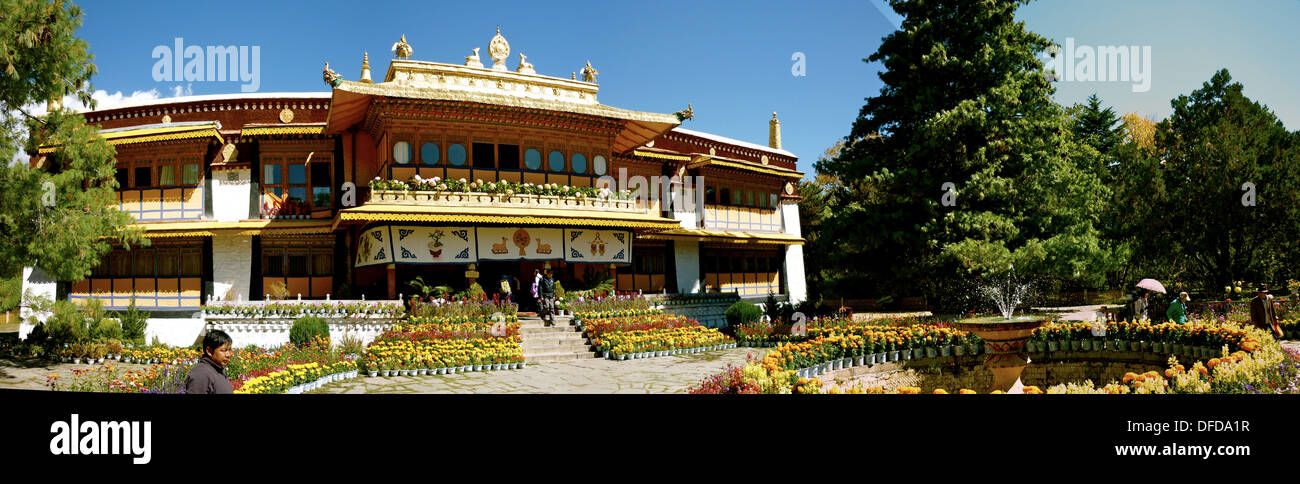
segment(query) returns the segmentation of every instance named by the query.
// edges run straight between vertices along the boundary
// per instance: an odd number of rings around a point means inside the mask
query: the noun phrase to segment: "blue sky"
[[[89,43],[99,70],[93,84],[110,103],[176,94],[177,88],[196,95],[240,93],[240,82],[155,82],[153,48],[172,45],[179,36],[186,46],[260,46],[260,92],[327,91],[319,72],[326,61],[346,79],[357,79],[363,51],[369,51],[375,78],[382,78],[398,36],[405,33],[417,60],[458,63],[477,46],[488,64],[486,46],[499,24],[512,49],[508,64],[513,70],[522,51],[540,74],[566,77],[589,61],[600,71],[600,102],[614,107],[669,113],[693,104],[696,117],[683,126],[765,145],[770,112],[777,111],[783,124],[783,147],[800,156],[800,169],[811,174],[813,160],[848,131],[865,98],[879,92],[878,66],[861,62],[897,24],[876,7],[877,0],[805,2],[591,2],[474,4],[442,2],[319,2],[252,2],[194,3],[81,1],[86,16],[79,35]],[[1134,93],[1127,82],[1059,82],[1057,101],[1071,105],[1095,91],[1119,112],[1137,112],[1159,118],[1169,114],[1169,99],[1199,87],[1216,69],[1227,67],[1251,97],[1270,106],[1291,130],[1300,129],[1300,105],[1294,85],[1300,66],[1294,61],[1299,40],[1300,1],[1264,0],[1253,2],[1145,2],[1052,0],[1023,6],[1018,16],[1032,30],[1061,43],[1072,36],[1079,45],[1151,45],[1152,81],[1148,92]],[[792,76],[795,52],[804,53],[806,76]]]

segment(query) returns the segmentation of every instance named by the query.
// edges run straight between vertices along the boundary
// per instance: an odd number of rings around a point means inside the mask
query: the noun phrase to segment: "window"
[[[393,161],[398,164],[407,164],[411,162],[412,154],[412,149],[409,143],[404,141],[400,141],[393,144]]]
[[[197,185],[199,182],[199,165],[196,163],[189,163],[181,165],[182,171],[182,184],[187,185]]]
[[[516,145],[501,144],[497,145],[499,169],[517,170],[520,168],[519,163],[519,147]]]
[[[182,276],[193,277],[201,276],[203,267],[202,252],[200,248],[186,248],[182,250],[182,260],[181,264],[182,270]]]
[[[451,144],[448,149],[448,159],[452,166],[463,166],[466,162],[466,151],[464,146],[460,144]]]
[[[473,168],[488,169],[495,168],[495,152],[493,144],[485,143],[472,143]]]
[[[272,193],[278,196],[283,195],[282,187],[278,186],[283,183],[281,175],[282,167],[279,163],[279,160],[265,160],[269,163],[278,163],[276,164],[268,164],[264,166],[264,174],[262,182],[265,187],[267,192]]]
[[[264,249],[263,254],[263,275],[268,276],[284,276],[284,249],[275,248],[277,249]]]
[[[560,172],[564,170],[565,161],[564,156],[559,150],[555,151],[551,151],[548,156],[549,167],[550,171]]]
[[[430,165],[437,164],[440,160],[440,150],[438,144],[431,142],[426,142],[421,147],[421,161],[423,164]]]
[[[138,248],[133,251],[133,275],[136,277],[155,277],[155,268],[154,251],[151,249],[142,249]]]
[[[118,186],[116,187],[120,190],[130,188],[129,181],[129,171],[124,168],[116,169],[115,176]]]
[[[175,170],[176,172],[176,165],[169,164],[159,165],[159,186],[172,186],[176,185]]]
[[[288,178],[287,182],[288,201],[296,203],[303,203],[307,201],[306,176],[306,168],[302,164],[295,162],[289,162],[287,165]]]
[[[331,175],[330,170],[331,166],[328,161],[317,160],[310,164],[311,170],[310,170],[312,190],[312,204],[314,208],[329,208],[331,205]]]
[[[303,277],[308,275],[308,249],[304,248],[291,248],[287,250],[287,266],[286,275],[290,277]]]
[[[152,168],[151,166],[137,166],[134,168],[135,174],[135,188],[140,188],[152,186],[152,180],[151,176]]]
[[[593,173],[598,176],[604,176],[607,172],[607,162],[605,158],[600,155],[596,155],[592,161]]]
[[[160,248],[156,251],[158,255],[157,272],[158,277],[175,277],[179,276],[181,263],[180,250],[175,248]]]
[[[742,201],[742,197],[743,195],[742,191],[737,189],[738,190],[731,190],[731,202],[730,200],[731,205],[741,205]]]
[[[585,156],[579,153],[573,153],[571,160],[571,164],[573,172],[581,174],[586,172],[587,168],[587,162]]]
[[[716,188],[712,187],[705,187],[705,203],[716,204],[717,202],[717,192]]]
[[[332,264],[333,260],[332,250],[327,248],[312,248],[311,253],[312,264],[311,271],[311,275],[316,276],[331,276],[333,272]]]
[[[541,169],[541,158],[540,151],[531,148],[527,150],[526,149],[524,158],[525,162],[525,167],[530,170],[537,170]]]

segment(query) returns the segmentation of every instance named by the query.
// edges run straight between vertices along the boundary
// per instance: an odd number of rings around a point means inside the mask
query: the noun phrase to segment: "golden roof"
[[[224,233],[233,232],[237,235],[255,235],[272,234],[277,235],[330,233],[333,225],[327,220],[244,220],[235,222],[202,221],[138,223],[132,226],[143,228],[145,236],[151,238],[184,237],[196,236],[201,237],[210,237],[219,232]]]
[[[149,125],[120,129],[99,131],[98,135],[103,138],[111,145],[118,145],[184,139],[211,137],[215,137],[218,142],[225,142],[219,132],[220,124],[216,122],[200,122],[196,123],[174,123]],[[58,146],[43,146],[38,149],[41,154],[50,153],[58,149]]]
[[[770,175],[798,179],[803,178],[804,173],[773,165],[765,165],[713,155],[696,154],[692,157],[693,161],[686,166],[691,169],[707,166],[715,166]]]

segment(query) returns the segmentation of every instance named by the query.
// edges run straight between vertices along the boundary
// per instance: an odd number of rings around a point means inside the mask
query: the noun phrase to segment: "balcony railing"
[[[117,191],[120,209],[129,213],[138,221],[165,221],[198,220],[203,217],[203,190],[201,186],[181,187],[146,188]]]
[[[759,232],[782,232],[782,224],[778,212],[774,209],[743,207],[707,204],[704,211],[703,228],[717,230],[733,230]]]

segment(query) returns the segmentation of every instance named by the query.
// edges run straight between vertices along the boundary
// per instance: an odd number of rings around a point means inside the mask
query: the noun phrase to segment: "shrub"
[[[313,339],[318,337],[327,340],[329,337],[329,329],[324,320],[313,316],[304,316],[296,319],[290,330],[290,340],[294,345],[303,346],[310,344]]]
[[[116,314],[121,326],[121,338],[138,345],[143,345],[145,341],[145,331],[147,324],[148,314],[137,309],[134,298],[133,298],[127,310]]]
[[[486,294],[482,287],[476,282],[473,282],[468,288],[466,292],[466,297],[471,300],[476,301],[480,301],[486,299]]]
[[[120,339],[123,335],[123,330],[121,325],[117,320],[109,319],[103,319],[92,329],[92,339]]]
[[[763,314],[762,309],[751,303],[742,300],[733,304],[727,309],[726,314],[729,324],[734,326],[759,320]]]

